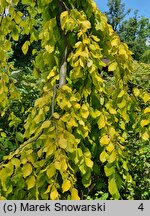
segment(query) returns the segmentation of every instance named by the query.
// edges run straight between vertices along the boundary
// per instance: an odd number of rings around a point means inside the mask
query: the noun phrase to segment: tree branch
[[[59,82],[59,86],[60,88],[64,85],[66,84],[66,80],[67,68],[67,58],[68,48],[66,45],[65,49],[64,54],[62,61],[61,67],[60,67]]]
[[[3,19],[6,15],[6,9],[4,7],[4,10],[2,14],[1,15],[2,17],[0,23],[0,27],[2,24]]]
[[[62,29],[61,28],[61,33],[63,37],[64,43],[64,51],[61,64],[60,68],[59,79],[59,87],[61,88],[62,86],[66,84],[66,80],[67,68],[67,60],[68,50],[67,37]],[[60,16],[62,12],[66,10],[69,11],[69,9],[66,5],[62,0],[59,0],[59,10]]]

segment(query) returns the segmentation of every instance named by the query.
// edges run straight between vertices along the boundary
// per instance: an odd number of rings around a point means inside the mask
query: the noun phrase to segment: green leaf
[[[6,138],[7,136],[5,132],[1,132],[1,137]]]
[[[19,132],[16,132],[16,139],[21,142],[23,142],[24,138],[23,139],[23,134]]]
[[[115,173],[115,169],[114,166],[110,166],[110,167],[107,165],[105,165],[104,168],[105,173],[107,177],[108,177]]]

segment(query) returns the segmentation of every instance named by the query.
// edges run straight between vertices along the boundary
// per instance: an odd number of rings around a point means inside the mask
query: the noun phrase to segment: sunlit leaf
[[[32,167],[30,163],[27,163],[23,165],[22,169],[23,177],[25,178],[31,174],[32,172]]]
[[[78,190],[74,188],[71,190],[71,200],[80,200],[80,198],[78,194]]]
[[[57,190],[56,189],[54,190],[50,193],[50,198],[51,200],[55,200],[59,198],[58,197],[59,195]]]
[[[110,194],[114,195],[114,194],[118,192],[118,190],[116,182],[114,178],[111,178],[108,182],[108,187]]]
[[[23,53],[26,54],[27,54],[30,43],[31,42],[27,41],[23,44],[22,49]]]
[[[28,189],[28,190],[34,187],[35,185],[35,176],[31,175],[33,176],[29,176],[26,181]]]
[[[110,141],[110,137],[109,139],[108,135],[105,135],[101,137],[100,140],[100,144],[103,145],[108,145]]]
[[[66,180],[63,181],[62,187],[63,193],[69,190],[71,186],[71,182],[70,181],[66,179]]]
[[[108,68],[108,71],[115,71],[117,67],[118,63],[117,65],[117,62],[114,62],[110,64]]]

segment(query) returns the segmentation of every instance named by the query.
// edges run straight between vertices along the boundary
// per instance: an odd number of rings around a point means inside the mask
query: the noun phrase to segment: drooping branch
[[[61,32],[64,44],[64,51],[60,67],[59,78],[59,86],[60,88],[64,85],[66,84],[67,66],[67,61],[68,51],[67,36],[66,36],[64,31],[61,28]],[[62,12],[67,10],[68,12],[69,10],[69,9],[66,5],[62,0],[59,0],[59,13],[61,14]]]
[[[66,80],[67,68],[67,54],[68,48],[66,45],[65,49],[64,54],[61,65],[60,69],[59,80],[59,86],[60,88],[64,85],[66,84]]]
[[[6,9],[4,7],[4,10],[1,15],[2,17],[1,16],[0,27],[2,24],[3,19],[6,15]]]

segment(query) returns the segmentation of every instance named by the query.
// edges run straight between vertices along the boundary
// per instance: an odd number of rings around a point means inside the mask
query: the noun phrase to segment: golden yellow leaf
[[[119,37],[115,37],[111,42],[111,45],[114,46],[118,46],[119,41],[118,38]]]
[[[17,158],[13,158],[12,157],[11,162],[15,167],[19,167],[20,165],[20,160]]]
[[[81,108],[81,116],[86,119],[88,118],[89,114],[88,106],[85,104],[83,104]]]
[[[111,195],[113,195],[118,192],[118,190],[116,182],[114,178],[111,178],[108,182],[108,188]]]
[[[48,185],[47,189],[44,193],[44,194],[48,194],[50,192],[52,185],[50,185],[52,184]]]
[[[67,139],[64,138],[62,134],[58,139],[58,144],[61,148],[66,149],[67,147]]]
[[[116,110],[114,108],[110,107],[109,110],[110,114],[114,114],[113,115],[117,114]]]
[[[57,170],[61,170],[61,162],[60,161],[56,161],[55,160],[54,165]]]
[[[58,199],[59,194],[58,193],[57,189],[53,190],[50,194],[50,198],[51,200],[55,200]]]
[[[54,50],[54,46],[48,45],[46,45],[45,48],[48,53],[52,53]]]
[[[150,99],[150,94],[149,93],[145,93],[143,97],[142,97],[145,103],[147,103]]]
[[[142,133],[142,138],[145,140],[149,140],[149,135],[147,131],[143,134]]]
[[[140,95],[140,90],[138,88],[134,88],[133,90],[134,94],[136,97]]]
[[[71,186],[71,182],[70,181],[66,179],[66,180],[63,181],[62,187],[63,193],[69,190]]]
[[[120,125],[121,129],[125,130],[125,123],[122,121],[120,121]]]
[[[120,109],[122,109],[124,106],[125,108],[126,102],[125,98],[124,100],[123,98],[122,102],[121,102],[117,104]]]
[[[108,152],[112,152],[114,150],[114,146],[113,143],[110,143],[107,147],[106,145],[106,149]]]
[[[60,117],[60,116],[56,111],[55,113],[54,111],[53,116],[55,119],[59,119]]]
[[[106,120],[104,115],[102,113],[99,118],[97,124],[98,122],[98,125],[99,129],[100,129],[104,127],[105,127],[106,123]]]
[[[108,68],[108,71],[115,71],[118,65],[117,62],[114,62],[110,64]]]
[[[93,161],[89,158],[85,158],[85,164],[90,168],[94,167],[93,166]]]
[[[80,200],[80,197],[78,195],[78,190],[74,188],[71,190],[71,200]]]
[[[111,126],[109,130],[109,136],[113,139],[116,134],[116,129],[115,131],[114,127]]]
[[[146,109],[145,107],[144,114],[149,113],[150,113],[150,107],[147,107]]]
[[[103,163],[107,160],[108,156],[108,155],[105,150],[100,154],[100,161]]]
[[[122,97],[125,93],[124,89],[123,91],[122,89],[120,93],[119,92],[118,98]]]
[[[120,49],[119,52],[120,55],[127,55],[127,53],[124,49]]]
[[[141,124],[142,128],[143,127],[149,124],[150,122],[148,119],[143,119],[145,120],[142,120],[140,124]]]
[[[28,190],[34,187],[35,185],[35,178],[32,174],[32,176],[29,176],[26,181]]]
[[[56,169],[53,164],[50,164],[47,168],[46,173],[48,177],[48,178],[52,178],[55,174],[56,173]]]
[[[47,120],[43,122],[41,128],[42,129],[48,128],[50,126],[51,122],[48,120]]]
[[[109,139],[108,135],[103,135],[105,136],[101,137],[100,142],[101,145],[108,145],[110,141],[110,137]]]
[[[63,11],[60,16],[60,19],[62,19],[68,15],[68,11]]]
[[[29,45],[31,44],[29,43],[31,42],[27,41],[23,44],[22,49],[23,53],[26,54],[27,54]]]
[[[32,167],[30,163],[27,163],[23,165],[22,170],[23,177],[25,178],[31,174],[32,172]]]
[[[55,71],[52,69],[47,77],[48,80],[52,77],[56,76],[55,75]]]
[[[113,163],[117,158],[116,153],[116,151],[114,150],[109,157],[108,161],[109,163]]]
[[[93,35],[90,37],[92,37],[94,41],[99,42],[100,40],[97,36]]]

